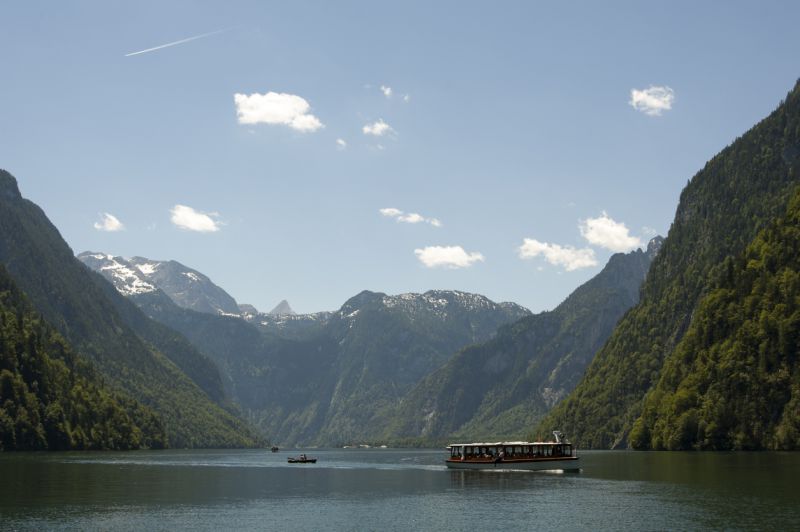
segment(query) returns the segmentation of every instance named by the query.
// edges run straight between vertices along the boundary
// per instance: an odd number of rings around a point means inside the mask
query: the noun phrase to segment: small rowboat
[[[308,457],[304,454],[303,454],[298,457],[290,457],[287,459],[288,463],[316,463],[317,459],[315,458]]]

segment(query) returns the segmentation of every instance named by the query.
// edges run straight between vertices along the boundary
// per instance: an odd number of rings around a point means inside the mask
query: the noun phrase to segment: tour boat
[[[565,440],[560,432],[554,431],[555,442],[527,442],[517,441],[486,443],[459,443],[447,445],[451,455],[446,461],[447,467],[457,469],[473,469],[478,470],[489,469],[526,470],[578,470],[580,466],[577,451],[572,444]]]

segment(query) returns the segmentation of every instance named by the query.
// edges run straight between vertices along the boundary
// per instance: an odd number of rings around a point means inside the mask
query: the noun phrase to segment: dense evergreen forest
[[[0,264],[0,450],[39,450],[106,449],[117,450],[165,447],[166,437],[163,426],[153,411],[137,402],[107,388],[88,362],[74,352],[64,339],[33,310],[23,293],[14,284],[4,267]]]
[[[635,449],[690,449],[726,450],[735,449],[800,449],[800,365],[797,360],[800,349],[800,191],[792,199],[787,215],[759,234],[743,255],[725,260],[713,273],[712,287],[700,303],[687,333],[665,365],[658,383],[645,399],[643,413],[633,426],[630,443]]]
[[[675,219],[659,255],[653,263],[643,286],[641,302],[624,317],[607,343],[598,353],[578,387],[541,422],[536,433],[543,436],[555,428],[565,431],[580,445],[594,448],[627,447],[633,423],[641,416],[644,396],[660,381],[663,366],[674,367],[687,348],[678,349],[701,300],[713,289],[713,273],[723,262],[741,254],[760,231],[785,214],[789,198],[800,180],[800,82],[773,113],[708,162],[683,190]],[[760,432],[748,441],[733,443],[733,447],[774,447],[767,432]],[[697,440],[694,436],[673,445],[658,436],[657,446],[682,447]],[[644,445],[649,438],[643,431],[648,422],[643,420],[637,431],[637,444]],[[726,379],[726,368],[716,365],[713,373],[720,384]],[[769,395],[768,388],[753,388],[754,392]],[[747,371],[755,372],[759,365],[753,364]],[[741,400],[751,408],[758,403]],[[751,419],[752,415],[742,412],[742,419]],[[748,364],[745,354],[741,364]]]

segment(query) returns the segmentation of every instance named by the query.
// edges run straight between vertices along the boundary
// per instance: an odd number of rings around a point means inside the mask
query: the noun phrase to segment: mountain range
[[[523,435],[549,408],[571,390],[620,317],[637,302],[642,281],[663,240],[658,236],[643,250],[614,255],[598,275],[577,290],[555,310],[534,315],[512,303],[495,303],[480,295],[454,291],[440,291],[392,296],[365,291],[346,301],[338,311],[309,314],[242,313],[238,316],[201,314],[181,307],[160,289],[134,290],[137,281],[126,272],[133,267],[120,258],[98,253],[82,253],[78,258],[113,282],[149,316],[182,333],[220,366],[227,390],[255,425],[280,444],[333,445],[358,442],[433,443],[451,435]]]
[[[513,303],[495,303],[483,296],[457,291],[432,291],[421,294],[403,294],[395,296],[365,291],[348,300],[338,311],[305,315],[268,313],[232,315],[209,315],[182,308],[161,289],[135,290],[125,260],[100,253],[82,253],[79,258],[114,283],[149,316],[182,333],[221,367],[227,392],[235,399],[250,419],[275,441],[285,444],[334,444],[362,441],[375,432],[381,412],[462,347],[491,338],[500,326],[530,314],[528,310]]]
[[[800,82],[774,112],[710,160],[685,186],[668,237],[652,239],[646,249],[613,256],[599,274],[578,288],[558,308],[534,315],[514,303],[496,303],[481,295],[445,290],[393,295],[363,290],[334,311],[296,315],[284,300],[268,314],[241,304],[201,273],[178,263],[87,252],[76,258],[40,208],[21,197],[15,178],[0,170],[0,316],[4,321],[0,379],[0,444],[5,448],[122,448],[251,446],[263,444],[259,433],[280,444],[327,445],[366,442],[439,445],[445,438],[523,438],[538,421],[533,436],[542,437],[559,428],[581,447],[656,449],[800,449],[800,307]]]

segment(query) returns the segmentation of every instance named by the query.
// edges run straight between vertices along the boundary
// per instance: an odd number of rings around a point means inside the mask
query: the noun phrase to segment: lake
[[[305,450],[320,461],[316,464],[289,465],[285,459],[301,451],[226,450],[0,454],[0,528],[15,530],[69,529],[80,530],[213,530],[236,529],[273,530],[613,530],[687,530],[696,529],[787,530],[800,528],[800,453],[666,453],[583,451],[581,473],[486,471],[449,471],[443,466],[444,450],[369,449]]]

